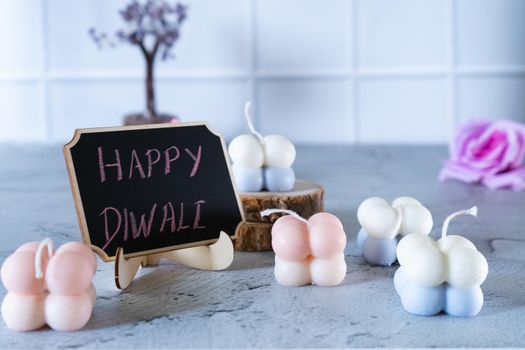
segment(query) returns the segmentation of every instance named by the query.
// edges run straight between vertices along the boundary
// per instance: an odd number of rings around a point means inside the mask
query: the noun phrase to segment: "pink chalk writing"
[[[127,241],[128,239],[128,212],[127,208],[124,208],[124,241]]]
[[[157,204],[154,204],[150,212],[149,220],[147,226],[145,220],[145,214],[140,216],[140,223],[137,227],[137,224],[135,215],[131,210],[129,215],[131,221],[132,235],[133,239],[139,238],[142,232],[144,238],[149,237],[151,230],[152,225],[154,216],[156,210]]]
[[[172,146],[164,151],[165,157],[165,174],[169,174],[171,171],[171,163],[178,159],[180,155],[180,151],[179,150],[176,146]],[[170,158],[170,152],[171,150],[175,150],[176,151],[176,155],[172,158],[171,156]]]
[[[133,169],[137,168],[139,172],[141,178],[143,179],[145,178],[145,174],[135,149],[133,149],[131,155],[131,159],[129,171],[129,177],[131,180],[133,173]]]
[[[190,177],[194,177],[198,169],[200,163],[201,157],[201,153],[202,147],[203,146],[199,145],[197,154],[196,156],[187,148],[185,148],[185,152],[194,160],[194,165],[190,174]]]
[[[176,228],[176,223],[175,212],[173,206],[171,202],[168,202],[167,204],[163,206],[163,217],[160,229],[160,232],[164,232],[165,226],[168,221],[170,222],[170,231],[171,233],[175,232]],[[169,208],[170,213],[168,218],[168,210]]]
[[[154,203],[148,213],[138,214],[128,208],[119,209],[114,207],[107,207],[103,209],[99,215],[102,219],[104,223],[104,231],[105,243],[101,249],[105,249],[120,235],[122,241],[142,239],[148,239],[154,233],[164,233],[169,224],[169,232],[174,233],[182,231],[193,231],[205,229],[205,225],[201,224],[202,208],[207,201],[202,200],[198,200],[191,205],[192,209],[187,209],[183,202],[178,203],[179,213],[177,226],[177,221],[175,207],[172,202],[168,201],[162,207],[162,214],[157,212],[157,203]],[[193,215],[193,224],[189,225],[184,222],[185,217]],[[137,215],[139,215],[139,219],[137,221]]]
[[[189,228],[189,225],[185,225],[184,222],[184,203],[181,202],[180,207],[179,223],[179,227],[178,227],[177,231],[180,231]]]
[[[161,157],[161,154],[159,150],[155,149],[148,149],[148,151],[146,151],[146,156],[148,160],[148,169],[147,176],[148,178],[152,176],[152,171],[153,165],[159,162]],[[154,151],[156,155],[156,156],[155,160],[152,160],[152,156],[151,155]]]
[[[202,145],[198,145],[196,152],[184,147],[184,153],[182,153],[177,146],[171,146],[162,151],[155,148],[148,149],[143,154],[134,149],[127,155],[117,149],[113,149],[114,155],[114,160],[108,161],[109,156],[105,154],[102,146],[97,147],[98,167],[101,183],[111,180],[121,181],[124,179],[123,168],[127,169],[126,179],[130,180],[134,178],[146,179],[151,178],[154,174],[154,168],[159,167],[158,174],[162,171],[164,175],[168,175],[177,171],[187,172],[190,178],[195,177],[198,172],[202,157]],[[191,162],[191,168],[187,170],[176,167],[176,163],[181,161],[187,166],[189,159]],[[108,168],[115,168],[117,172],[109,172]]]
[[[121,226],[122,217],[118,209],[111,207],[107,207],[98,215],[100,216],[104,215],[104,221],[106,244],[101,249],[105,249],[118,233]],[[116,227],[111,235],[109,233],[109,226],[108,211],[110,210],[115,214],[116,214],[117,219],[117,223]]]
[[[193,229],[197,229],[206,228],[206,226],[202,226],[199,224],[201,213],[201,204],[205,204],[206,203],[204,200],[200,200],[195,203],[196,205],[196,210],[194,222],[193,227]]]
[[[116,159],[116,163],[111,163],[105,164],[104,162],[103,155],[102,146],[98,146],[98,158],[99,170],[101,182],[102,183],[106,181],[106,177],[105,168],[108,167],[116,167],[117,169],[117,181],[123,180],[122,179],[122,169],[120,159],[120,155],[118,149],[114,149]]]

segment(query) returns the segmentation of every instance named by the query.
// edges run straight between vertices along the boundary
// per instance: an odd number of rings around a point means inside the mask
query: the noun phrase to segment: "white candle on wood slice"
[[[281,135],[271,135],[263,136],[256,131],[251,121],[250,112],[250,102],[247,102],[245,108],[245,115],[248,126],[252,134],[245,134],[235,137],[230,144],[228,148],[228,152],[233,164],[232,168],[237,188],[242,192],[258,192],[264,189],[273,192],[280,192],[289,191],[293,188],[295,181],[295,174],[291,166],[295,160],[296,154],[295,145],[285,137]]]

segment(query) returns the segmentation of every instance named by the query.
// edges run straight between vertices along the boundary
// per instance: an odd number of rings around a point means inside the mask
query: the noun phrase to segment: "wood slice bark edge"
[[[324,210],[324,187],[304,180],[297,180],[293,190],[288,192],[271,192],[241,193],[240,196],[246,220],[241,226],[238,232],[235,244],[235,249],[241,251],[263,251],[272,250],[271,243],[271,230],[274,222],[283,215],[278,213],[262,218],[259,213],[263,210],[274,208],[292,210],[307,219],[314,214]]]
[[[234,244],[235,246],[235,250],[242,251],[267,251],[272,250],[271,239],[271,235],[272,223],[262,223],[244,222],[240,227]]]
[[[324,196],[324,187],[304,180],[297,180],[293,189],[287,192],[265,192],[239,193],[245,216],[247,222],[275,222],[282,214],[277,213],[263,218],[259,215],[262,210],[275,208],[292,210],[301,216],[307,219],[314,214],[324,210],[324,206],[323,202]]]

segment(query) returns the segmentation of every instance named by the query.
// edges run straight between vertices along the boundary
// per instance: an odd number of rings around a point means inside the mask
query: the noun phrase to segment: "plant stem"
[[[146,64],[146,76],[145,80],[146,90],[146,106],[145,119],[154,119],[157,117],[156,112],[155,102],[154,83],[154,65],[155,57],[160,46],[160,40],[157,39],[153,48],[151,51],[147,50],[145,46],[143,40],[137,43],[142,53],[143,53]]]
[[[156,117],[155,101],[154,84],[154,56],[148,55],[146,58],[146,92],[147,112],[146,119],[155,119]]]

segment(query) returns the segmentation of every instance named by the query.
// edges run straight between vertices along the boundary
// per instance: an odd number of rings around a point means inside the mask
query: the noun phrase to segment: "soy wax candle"
[[[447,235],[449,222],[458,215],[477,215],[477,207],[467,210],[459,211],[446,218],[443,226],[441,239],[434,241],[431,237],[416,233],[405,236],[399,243],[397,250],[397,255],[401,266],[396,272],[394,278],[394,284],[396,292],[400,296],[402,304],[406,311],[414,314],[426,316],[434,315],[443,311],[449,315],[465,317],[474,316],[479,313],[483,305],[483,294],[480,286],[486,278],[488,273],[488,264],[485,258],[468,239],[457,235]]]
[[[282,192],[291,190],[295,182],[295,174],[291,166],[295,160],[296,154],[295,145],[282,135],[273,135],[263,136],[256,131],[251,121],[250,112],[250,103],[248,102],[245,107],[245,115],[248,126],[252,134],[245,134],[238,136],[232,140],[228,148],[228,152],[233,164],[232,169],[233,174],[238,190],[242,192],[257,192],[264,189],[275,192]]]
[[[275,253],[275,263],[274,274],[278,283],[287,286],[300,286],[310,284],[315,284],[321,286],[336,286],[342,282],[346,274],[347,268],[343,251],[346,244],[346,236],[341,222],[335,215],[324,212],[315,214],[307,220],[290,210],[274,209],[268,209],[261,212],[261,216],[266,216],[275,213],[283,213],[288,214],[277,219],[272,228],[272,247]]]
[[[67,331],[77,330],[83,328],[90,318],[96,297],[96,291],[91,281],[96,271],[96,260],[92,251],[84,244],[77,242],[71,242],[63,245],[54,253],[51,240],[47,239],[41,242],[30,242],[23,245],[7,258],[3,264],[0,273],[2,282],[8,291],[1,305],[2,316],[8,328],[20,331],[29,331],[38,329],[47,324],[53,329]]]
[[[358,209],[357,214],[358,220],[362,227],[359,232],[357,238],[357,243],[365,260],[372,265],[389,266],[393,264],[397,259],[396,254],[396,250],[399,240],[404,236],[411,233],[419,233],[427,235],[431,232],[433,224],[432,216],[429,210],[413,197],[401,197],[397,198],[390,204],[385,199],[378,197],[371,197],[362,202]]]

